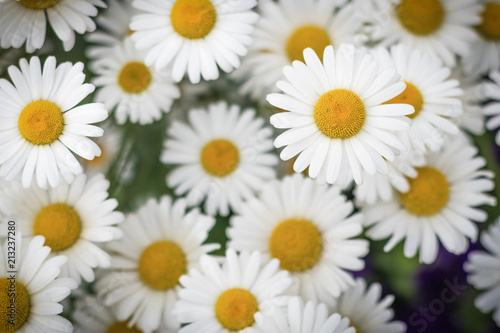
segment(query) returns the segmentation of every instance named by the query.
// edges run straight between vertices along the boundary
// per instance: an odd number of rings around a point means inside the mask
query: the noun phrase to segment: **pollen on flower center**
[[[420,168],[416,168],[418,174],[416,178],[412,179],[408,179],[410,186],[408,193],[399,193],[399,197],[405,209],[416,215],[423,215],[425,216],[432,215],[438,212],[444,207],[448,200],[449,194],[449,185],[444,175],[437,169],[430,167],[424,167]]]
[[[272,232],[269,242],[271,256],[280,260],[280,267],[285,270],[297,272],[307,270],[316,264],[322,252],[322,240],[321,235],[316,227],[310,222],[304,219],[291,218],[284,221],[277,225]]]
[[[146,90],[149,86],[151,82],[152,77],[151,73],[149,69],[144,63],[138,62],[130,62],[125,64],[121,70],[118,77],[118,83],[123,90],[129,93],[134,94],[140,93]]]
[[[106,333],[141,333],[143,332],[134,326],[130,328],[128,327],[128,323],[124,321],[122,322],[116,322],[111,325],[106,331]]]
[[[320,59],[322,61],[324,50],[327,46],[332,44],[329,36],[323,28],[315,25],[304,25],[295,30],[288,39],[286,46],[286,52],[291,62],[298,60],[304,62],[303,54],[303,50],[309,47],[313,49]]]
[[[214,6],[209,0],[177,0],[173,6],[171,12],[170,17],[173,29],[181,36],[190,39],[199,39],[205,37],[211,32],[215,25],[217,16]]]
[[[407,115],[409,118],[413,118],[417,116],[422,109],[423,105],[423,97],[420,91],[416,86],[411,83],[405,81],[406,85],[405,89],[402,93],[390,100],[383,104],[393,104],[400,103],[412,105],[415,110],[413,114]]]
[[[5,278],[0,278],[0,332],[7,333],[18,331],[27,320],[30,313],[30,298],[28,293],[23,285],[17,281],[10,281]],[[15,316],[11,317],[10,308],[11,304],[15,304]]]
[[[169,241],[157,241],[148,246],[142,253],[139,259],[138,266],[139,275],[143,282],[154,289],[165,290],[174,287],[178,283],[180,276],[184,274],[187,266],[185,256],[181,248],[173,242]]]
[[[20,3],[26,7],[32,9],[45,9],[50,7],[58,3],[59,0],[20,0]]]
[[[238,165],[239,161],[239,152],[237,147],[229,141],[225,139],[218,139],[208,142],[202,149],[200,158],[202,166],[206,172],[216,177],[223,177],[232,173]]]
[[[258,303],[255,297],[248,291],[244,289],[235,288],[233,289],[228,289],[221,294],[217,300],[215,307],[215,311],[216,317],[222,326],[228,330],[233,331],[239,331],[252,325],[254,321],[254,315],[258,310]]]
[[[50,144],[57,140],[63,131],[64,123],[63,115],[60,108],[54,103],[44,100],[40,100],[29,103],[21,112],[18,121],[18,127],[21,134],[25,139],[36,145],[43,145]]]
[[[481,24],[476,28],[484,38],[491,40],[500,40],[500,3],[486,3],[483,11],[481,14]]]
[[[34,222],[33,231],[35,235],[41,235],[45,237],[45,245],[50,247],[52,251],[59,251],[71,247],[78,239],[81,232],[81,221],[74,209],[67,205],[62,203],[54,203],[42,208],[35,218]]]
[[[397,14],[400,21],[404,28],[405,28],[410,32],[417,35],[427,35],[432,33],[439,29],[443,22],[445,13],[442,5],[439,0],[402,0],[397,8]]]
[[[322,133],[331,138],[348,138],[358,133],[364,125],[366,115],[365,107],[362,101],[357,95],[350,91],[345,89],[334,89],[322,95],[316,104],[314,111],[314,118],[317,125]]]

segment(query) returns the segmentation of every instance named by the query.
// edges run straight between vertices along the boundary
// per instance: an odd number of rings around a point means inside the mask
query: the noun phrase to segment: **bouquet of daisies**
[[[500,332],[500,225],[495,174],[500,172],[500,134],[493,133],[500,125],[500,0],[0,0],[0,332],[157,333],[329,333]]]

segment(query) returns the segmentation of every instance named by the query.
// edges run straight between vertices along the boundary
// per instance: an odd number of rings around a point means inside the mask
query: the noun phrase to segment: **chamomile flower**
[[[264,186],[258,198],[252,198],[241,207],[241,214],[232,216],[227,233],[229,238],[228,247],[238,251],[247,250],[260,250],[264,257],[280,259],[280,268],[289,271],[294,281],[294,289],[305,300],[319,301],[331,306],[334,298],[339,296],[340,292],[355,282],[347,270],[357,271],[364,268],[364,261],[360,258],[368,253],[368,241],[359,239],[350,239],[362,233],[362,216],[358,214],[351,215],[353,211],[353,204],[342,195],[339,188],[325,185],[321,186],[314,181],[301,175],[296,175],[270,182]]]
[[[143,333],[136,326],[128,327],[128,322],[118,320],[113,312],[109,307],[105,306],[99,298],[89,295],[85,295],[75,301],[75,308],[72,315],[75,325],[75,332],[82,333],[108,333],[112,332],[131,333]],[[175,333],[173,332],[166,331],[162,333]]]
[[[258,333],[352,333],[364,333],[364,331],[359,332],[355,328],[350,326],[348,318],[343,318],[337,313],[329,314],[326,305],[321,303],[316,306],[313,301],[308,301],[304,306],[304,301],[299,297],[293,297],[289,300],[286,312],[276,308],[270,315],[266,316],[259,313],[256,317],[257,326],[259,329]]]
[[[181,277],[180,282],[183,287],[179,292],[180,299],[176,304],[174,312],[180,322],[186,324],[178,333],[210,332],[214,333],[241,332],[251,331],[255,326],[255,317],[261,312],[266,313],[284,304],[283,292],[288,288],[291,282],[287,272],[280,270],[278,260],[265,261],[258,251],[250,252],[245,251],[237,255],[235,251],[228,249],[221,268],[216,259],[205,255],[201,257],[200,262],[201,270],[191,269],[188,274]]]
[[[491,71],[496,71],[500,66],[500,20],[498,19],[500,16],[500,0],[481,0],[480,2],[483,6],[480,16],[481,16],[481,22],[475,27],[480,38],[470,47],[473,51],[468,54],[468,56],[463,59],[464,68],[468,74],[474,77],[480,75],[489,73]]]
[[[13,241],[9,239],[0,243],[0,302],[3,308],[0,317],[0,332],[9,332],[27,333],[36,332],[67,333],[74,331],[70,321],[58,315],[64,310],[59,302],[66,298],[77,285],[75,281],[69,278],[60,278],[61,267],[67,262],[66,256],[57,256],[49,259],[50,247],[44,246],[44,237],[38,236],[29,241],[20,237],[18,232],[15,243],[16,253],[15,267],[12,267],[12,255],[7,255],[11,250]],[[15,301],[14,317],[13,321],[8,306]],[[16,296],[11,296],[14,288]]]
[[[237,210],[243,201],[253,196],[262,186],[267,181],[275,178],[275,171],[273,167],[278,161],[275,155],[270,152],[273,148],[271,139],[272,131],[265,126],[262,118],[255,118],[255,111],[251,109],[240,111],[239,107],[235,105],[229,106],[223,102],[209,105],[208,110],[191,110],[188,115],[190,126],[174,121],[168,132],[170,138],[165,141],[165,148],[160,158],[163,163],[177,165],[167,177],[167,186],[175,188],[175,195],[186,195],[188,204],[192,206],[200,204],[205,198],[205,211],[211,215],[219,214],[225,216],[229,214],[229,209]]]
[[[413,113],[413,107],[406,104],[382,105],[405,90],[405,84],[397,81],[399,77],[393,68],[385,68],[379,72],[378,64],[364,48],[356,48],[351,44],[343,44],[336,52],[331,45],[325,49],[322,63],[311,47],[304,50],[305,64],[299,61],[293,62],[292,66],[286,66],[283,71],[288,81],[280,81],[276,84],[285,94],[274,93],[267,96],[267,100],[274,106],[290,112],[281,112],[270,116],[271,124],[277,128],[290,129],[277,137],[273,144],[278,148],[285,146],[280,156],[285,161],[299,154],[293,168],[295,172],[302,172],[309,166],[309,177],[317,178],[320,183],[343,185],[351,172],[356,183],[362,183],[362,169],[371,175],[378,172],[386,175],[389,170],[384,158],[390,161],[394,160],[395,155],[394,151],[403,151],[407,149],[394,133],[406,131],[410,128],[410,120],[404,116]]]
[[[104,104],[106,108],[113,111],[118,124],[124,124],[128,119],[132,123],[138,123],[144,126],[160,119],[164,113],[169,112],[174,99],[180,97],[179,89],[173,84],[170,72],[166,71],[158,71],[144,63],[144,52],[136,50],[131,40],[127,39],[113,47],[107,55],[95,60],[100,66],[93,66],[96,76],[92,81],[98,88],[95,100]]]
[[[481,234],[481,243],[486,251],[474,251],[469,254],[468,260],[464,265],[464,269],[468,272],[467,281],[476,288],[485,291],[476,298],[474,305],[484,313],[488,313],[493,311],[493,319],[500,328],[500,219],[497,218],[496,222],[486,231]]]
[[[284,78],[282,68],[296,60],[303,61],[303,50],[308,47],[312,48],[321,59],[326,46],[332,45],[336,48],[343,43],[353,43],[356,31],[360,30],[363,21],[351,3],[335,12],[336,1],[310,0],[280,1],[276,2],[264,0],[259,3],[260,20],[257,24],[252,47],[242,63],[242,67],[233,72],[235,79],[245,81],[241,89],[243,93],[249,93],[255,101],[262,99],[267,93],[274,92],[276,82]]]
[[[370,228],[366,233],[368,237],[377,240],[391,237],[383,249],[388,252],[397,244],[404,239],[404,256],[409,257],[414,257],[419,249],[419,261],[428,264],[433,263],[437,257],[439,240],[448,251],[455,254],[460,254],[466,251],[469,243],[468,239],[475,241],[477,237],[477,227],[474,222],[484,222],[488,215],[481,209],[476,207],[484,204],[491,205],[497,204],[495,198],[486,193],[494,188],[493,176],[491,172],[481,169],[486,163],[484,158],[476,156],[478,150],[468,142],[465,136],[460,135],[447,139],[443,151],[429,154],[426,165],[416,169],[418,174],[416,178],[409,179],[410,189],[407,193],[398,193],[391,202],[381,203],[364,207],[363,212],[365,217],[364,224]]]
[[[129,214],[120,226],[124,234],[121,240],[109,244],[109,248],[117,254],[113,257],[112,270],[97,281],[98,297],[103,297],[105,305],[111,306],[119,321],[128,321],[130,326],[135,325],[145,333],[149,333],[163,326],[175,332],[179,329],[179,323],[171,312],[178,297],[180,276],[197,266],[199,257],[218,248],[219,244],[203,244],[215,222],[213,218],[200,214],[196,209],[186,213],[186,205],[184,200],[179,200],[173,203],[170,197],[164,196],[158,201],[151,199],[136,212]]]
[[[409,155],[424,154],[429,151],[436,151],[440,149],[443,143],[445,135],[457,134],[459,129],[450,119],[459,117],[462,113],[462,105],[458,96],[463,95],[463,91],[458,87],[458,81],[449,79],[451,72],[449,68],[443,66],[442,61],[438,58],[426,53],[419,49],[408,49],[405,45],[401,44],[391,47],[389,52],[384,48],[379,48],[374,51],[374,57],[384,67],[394,66],[401,75],[401,80],[405,82],[406,88],[402,93],[385,103],[404,103],[413,105],[415,112],[407,116],[413,120],[409,131],[399,133],[399,137],[409,148]]]
[[[87,41],[94,44],[86,48],[86,53],[89,58],[93,59],[103,57],[111,51],[114,46],[120,43],[126,38],[130,36],[133,32],[129,28],[132,16],[138,11],[132,7],[132,0],[107,0],[107,8],[96,18],[97,30],[84,36]],[[99,64],[94,63],[90,66],[95,66]]]
[[[389,308],[394,300],[394,295],[388,295],[381,299],[382,286],[378,283],[373,283],[367,289],[366,281],[361,278],[357,278],[356,284],[343,292],[334,308],[334,311],[345,317],[349,318],[352,327],[356,328],[355,333],[401,333],[406,332],[406,326],[403,322],[397,321],[391,321],[394,315],[393,310]]]
[[[180,81],[186,72],[192,84],[200,81],[200,76],[207,80],[216,80],[219,76],[218,65],[224,72],[230,72],[241,65],[239,56],[244,56],[247,52],[248,47],[252,42],[250,35],[254,30],[253,25],[258,19],[258,15],[251,10],[258,2],[254,0],[227,1],[223,0],[167,0],[163,1],[147,0],[135,0],[132,5],[140,10],[140,14],[133,16],[130,28],[135,31],[131,38],[136,42],[137,48],[149,50],[145,61],[147,65],[155,64],[156,68],[160,69],[171,63],[173,64],[173,77],[175,81]]]
[[[19,182],[15,181],[1,193],[2,200],[6,204],[0,208],[6,210],[5,215],[15,217],[20,231],[27,237],[41,235],[45,237],[45,245],[51,248],[53,254],[60,254],[68,256],[68,263],[62,267],[62,276],[68,276],[80,283],[82,278],[86,281],[90,282],[94,280],[94,268],[110,266],[111,257],[96,244],[108,242],[122,236],[120,230],[112,225],[119,223],[123,220],[123,214],[115,210],[118,204],[117,200],[108,198],[108,191],[109,183],[101,173],[87,180],[86,174],[78,175],[72,184],[62,183],[56,188],[45,190],[35,185],[28,189],[24,189]]]
[[[389,173],[386,175],[379,174],[371,175],[365,174],[363,183],[356,186],[354,191],[356,201],[369,204],[376,204],[374,203],[380,200],[385,201],[391,201],[393,198],[394,189],[402,193],[408,192],[410,187],[409,185],[408,178],[415,178],[417,173],[414,167],[424,165],[423,157],[419,155],[402,154],[395,157],[394,162],[387,162],[389,169]]]
[[[456,56],[464,56],[468,54],[472,45],[478,38],[473,27],[481,22],[479,14],[483,7],[475,0],[465,0],[461,1],[451,0],[372,0],[375,6],[373,12],[383,13],[385,20],[372,20],[375,27],[372,37],[375,41],[380,41],[380,46],[388,46],[399,42],[411,49],[418,48],[423,50],[423,52],[432,54],[442,59],[446,66],[453,67],[456,63]],[[372,17],[377,18],[377,14]]]
[[[490,73],[491,81],[483,82],[485,97],[491,100],[483,107],[483,115],[490,117],[486,122],[486,128],[489,130],[497,130],[500,126],[500,71]],[[500,131],[497,131],[495,138],[496,144],[500,146]]]
[[[106,7],[106,4],[100,0],[5,0],[3,3],[2,20],[0,20],[0,46],[4,48],[14,47],[19,48],[26,42],[26,51],[30,53],[40,48],[44,45],[46,32],[47,19],[58,38],[63,42],[64,50],[68,51],[72,49],[75,43],[75,32],[81,34],[95,30],[96,26],[94,22],[91,18],[96,16],[98,12],[97,7]]]
[[[102,103],[93,103],[76,106],[96,88],[91,84],[84,84],[83,63],[72,64],[68,62],[63,63],[56,67],[56,57],[50,57],[45,61],[42,72],[39,57],[32,57],[29,63],[25,58],[20,60],[20,70],[14,66],[9,67],[8,72],[14,84],[0,78],[0,175],[11,180],[22,171],[22,183],[24,187],[29,187],[35,172],[38,185],[43,188],[48,186],[57,187],[61,174],[67,182],[73,182],[74,176],[82,173],[82,167],[70,150],[76,154],[88,160],[100,155],[100,149],[89,137],[98,137],[103,135],[103,129],[89,124],[102,121],[107,118],[107,112]]]

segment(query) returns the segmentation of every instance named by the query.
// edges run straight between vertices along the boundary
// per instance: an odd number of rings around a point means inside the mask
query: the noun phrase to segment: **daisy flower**
[[[75,327],[75,332],[82,333],[111,333],[115,332],[126,333],[143,333],[136,326],[128,327],[128,322],[118,320],[116,316],[111,309],[103,304],[101,300],[93,296],[87,295],[81,298],[80,298],[75,301],[75,308],[72,317],[74,319]],[[162,331],[162,333],[175,333],[168,331]]]
[[[476,26],[476,30],[479,36],[479,38],[470,48],[475,51],[469,53],[468,56],[463,59],[464,68],[469,75],[474,76],[478,76],[497,70],[500,66],[500,0],[480,0],[480,3],[484,6],[480,14],[481,19],[480,23]]]
[[[500,327],[500,220],[498,217],[496,222],[486,231],[481,234],[481,244],[487,251],[474,251],[469,253],[468,260],[464,265],[464,268],[468,274],[467,278],[468,282],[478,289],[486,291],[477,297],[474,305],[484,313],[488,313],[494,310],[493,315],[496,325]]]
[[[18,231],[16,241],[10,239],[0,242],[0,296],[1,304],[8,310],[8,305],[15,301],[15,320],[12,320],[7,310],[2,309],[2,313],[0,317],[0,332],[9,332],[25,333],[38,332],[65,333],[73,332],[73,327],[70,321],[58,315],[64,310],[59,302],[66,298],[77,285],[75,281],[69,278],[58,278],[62,267],[68,259],[64,256],[57,256],[49,259],[50,247],[44,246],[44,237],[38,236],[29,241],[21,238]],[[15,268],[12,267],[12,257],[8,251],[12,251],[12,245],[16,250]],[[16,295],[12,296],[13,288]]]
[[[104,104],[107,109],[113,110],[118,124],[122,125],[129,119],[131,123],[138,123],[144,126],[160,119],[164,113],[169,112],[174,99],[180,98],[180,91],[173,83],[169,71],[158,71],[144,63],[144,53],[136,50],[131,40],[127,39],[116,45],[104,56],[94,60],[93,64],[100,63],[92,67],[96,75],[92,82],[98,87],[95,100]]]
[[[259,329],[258,333],[352,333],[358,332],[354,327],[350,327],[348,318],[343,318],[337,313],[329,315],[326,305],[321,303],[316,306],[312,301],[308,301],[304,306],[304,301],[299,297],[294,297],[289,300],[286,312],[279,309],[275,309],[270,316],[265,316],[259,313],[255,318]]]
[[[92,45],[86,48],[86,54],[90,59],[100,58],[108,54],[114,46],[120,43],[126,38],[130,36],[133,32],[129,27],[132,17],[137,11],[132,6],[132,0],[107,0],[107,9],[97,16],[96,20],[97,26],[97,30],[91,33],[85,35],[85,40],[96,45]]]
[[[74,176],[82,173],[82,167],[70,150],[81,157],[89,160],[101,154],[100,148],[88,137],[98,137],[103,135],[103,129],[89,124],[102,121],[107,118],[107,112],[102,103],[93,103],[75,106],[96,88],[91,84],[84,84],[83,63],[72,64],[68,62],[63,63],[56,67],[56,57],[47,57],[42,71],[39,57],[32,57],[29,63],[25,58],[20,60],[20,70],[14,66],[7,68],[14,85],[4,79],[0,79],[0,175],[11,180],[22,171],[22,185],[29,188],[35,171],[38,185],[43,188],[48,186],[57,187],[61,174],[67,182],[73,182]]]
[[[351,325],[356,328],[355,332],[364,333],[401,333],[406,332],[406,326],[403,322],[397,321],[391,321],[394,315],[393,310],[389,308],[394,300],[394,295],[388,295],[381,299],[382,288],[379,283],[373,283],[367,289],[366,281],[361,278],[357,278],[356,284],[343,292],[333,310],[350,319]]]
[[[282,68],[296,60],[304,61],[303,56],[303,50],[308,47],[312,48],[321,59],[326,46],[331,45],[337,47],[344,43],[353,43],[355,39],[355,33],[362,28],[363,21],[351,3],[335,12],[336,1],[312,0],[281,1],[275,2],[268,0],[262,0],[258,7],[261,18],[257,25],[253,36],[254,42],[248,54],[244,59],[241,67],[233,72],[233,78],[244,81],[241,89],[244,94],[249,93],[254,100],[261,100],[268,92],[274,92],[276,81],[284,79]]]
[[[64,50],[68,51],[72,49],[75,43],[75,31],[80,34],[87,32],[93,31],[97,28],[94,22],[91,18],[96,16],[98,12],[97,7],[106,7],[106,4],[100,0],[5,0],[3,3],[2,20],[0,20],[0,46],[4,48],[14,47],[19,48],[26,42],[26,51],[31,53],[40,48],[44,45],[45,40],[47,20],[48,20],[58,38],[63,42]]]
[[[490,76],[491,81],[487,81],[483,82],[484,91],[486,99],[487,98],[491,100],[483,106],[483,115],[490,117],[486,122],[486,128],[489,130],[497,130],[500,126],[500,72],[498,71],[496,72],[490,73],[489,78]],[[500,131],[497,131],[495,138],[497,145],[500,145]]]
[[[112,225],[119,223],[123,220],[123,214],[114,210],[119,203],[114,199],[107,198],[109,183],[101,173],[87,180],[86,174],[78,175],[72,184],[62,183],[56,188],[45,190],[35,185],[28,189],[24,189],[19,182],[15,181],[0,194],[4,203],[0,208],[8,216],[14,216],[23,235],[29,237],[39,235],[45,236],[45,245],[51,248],[53,254],[68,256],[68,263],[62,267],[62,276],[68,276],[80,283],[82,278],[89,283],[94,280],[94,267],[108,267],[112,258],[95,243],[105,243],[122,236],[120,230]]]
[[[448,119],[450,120],[463,130],[477,136],[484,134],[485,130],[485,117],[482,110],[482,104],[485,98],[484,93],[484,86],[476,81],[473,77],[466,75],[459,69],[452,70],[451,78],[459,82],[459,86],[463,91],[463,95],[459,97],[463,107],[463,111],[460,116]]]
[[[462,112],[462,105],[459,96],[463,95],[463,91],[458,88],[458,81],[449,79],[452,71],[443,65],[440,59],[419,49],[409,49],[403,43],[392,47],[388,50],[381,47],[376,49],[373,53],[376,60],[384,67],[394,67],[401,76],[401,81],[405,82],[406,88],[401,94],[386,102],[387,104],[400,103],[411,104],[414,108],[415,112],[407,116],[413,120],[409,131],[397,134],[409,149],[409,154],[425,154],[428,150],[437,151],[442,147],[444,134],[453,135],[458,133],[458,128],[450,119],[459,117]]]
[[[250,35],[254,30],[253,25],[258,19],[258,15],[251,9],[257,4],[257,0],[238,0],[234,1],[218,0],[167,0],[163,1],[147,0],[135,0],[132,5],[140,10],[140,14],[133,16],[130,28],[136,32],[131,37],[136,43],[137,48],[148,50],[146,61],[147,66],[154,64],[158,70],[171,63],[173,64],[173,77],[178,83],[187,72],[190,81],[197,84],[200,80],[200,76],[207,80],[216,80],[219,76],[218,66],[227,73],[240,66],[239,56],[244,56],[247,52],[248,47],[252,42]]]
[[[305,300],[319,301],[331,305],[334,297],[338,297],[341,291],[355,282],[347,270],[357,271],[364,268],[364,261],[360,258],[368,253],[368,241],[359,239],[350,239],[362,233],[362,215],[353,214],[353,204],[342,195],[338,187],[322,186],[302,175],[293,175],[280,181],[276,180],[265,185],[258,198],[252,198],[241,207],[241,214],[232,216],[227,233],[229,239],[228,247],[238,251],[247,250],[260,250],[264,257],[280,259],[280,268],[289,271],[294,281],[294,290]]]
[[[424,166],[423,156],[417,155],[402,154],[395,157],[394,162],[387,162],[389,169],[389,173],[386,175],[378,174],[372,175],[364,174],[364,180],[362,184],[356,185],[354,192],[356,201],[361,203],[374,204],[379,200],[386,201],[391,201],[393,198],[394,189],[401,193],[407,193],[411,189],[407,178],[414,178],[418,175],[414,167],[415,166]]]
[[[373,20],[372,24],[376,25],[371,38],[376,41],[380,41],[380,46],[388,46],[399,42],[411,49],[418,48],[423,50],[423,52],[432,54],[442,59],[447,66],[452,67],[456,65],[456,56],[465,56],[470,52],[472,43],[478,39],[473,27],[481,22],[479,14],[483,7],[475,0],[465,0],[461,1],[451,0],[372,0],[375,6],[373,12],[383,13],[386,18],[382,21]]]
[[[150,199],[135,213],[129,214],[120,226],[124,234],[122,239],[109,244],[108,248],[116,254],[113,258],[112,265],[113,270],[99,279],[96,285],[99,297],[103,297],[104,305],[111,306],[119,321],[129,321],[129,326],[135,325],[145,333],[149,333],[163,326],[175,332],[179,329],[179,323],[171,312],[178,297],[180,276],[197,266],[200,256],[219,248],[219,244],[203,244],[215,222],[213,218],[200,214],[196,209],[186,213],[186,204],[184,200],[179,200],[173,203],[170,197],[164,196],[158,201]]]
[[[178,165],[167,177],[167,186],[175,188],[175,195],[182,195],[186,194],[188,205],[192,206],[200,204],[202,200],[206,198],[204,206],[207,213],[211,215],[219,214],[225,216],[229,214],[229,209],[237,210],[242,202],[261,189],[262,185],[267,181],[275,178],[275,171],[273,167],[279,160],[270,152],[273,148],[271,139],[272,131],[264,126],[264,120],[260,118],[255,119],[255,110],[247,109],[241,112],[239,107],[235,105],[229,106],[224,102],[209,105],[208,110],[191,110],[188,115],[190,126],[174,121],[168,132],[169,139],[165,141],[165,148],[161,156],[161,161],[166,164]]]
[[[381,203],[364,207],[363,212],[365,217],[364,225],[371,228],[366,232],[368,237],[377,240],[391,237],[383,249],[389,251],[404,238],[404,256],[413,258],[420,249],[419,261],[427,264],[433,263],[438,255],[438,239],[450,253],[460,254],[466,251],[468,247],[468,239],[475,241],[477,237],[477,227],[474,222],[484,222],[488,216],[483,210],[475,207],[486,204],[495,205],[497,200],[486,193],[494,188],[493,173],[481,169],[486,163],[484,158],[476,156],[478,150],[468,142],[464,135],[459,135],[448,139],[443,150],[429,154],[426,165],[416,169],[418,174],[416,178],[409,179],[410,189],[407,193],[398,193],[391,202]]]
[[[277,128],[290,129],[277,137],[273,144],[278,148],[285,146],[280,156],[285,161],[299,154],[293,167],[295,172],[300,173],[309,166],[309,177],[317,178],[320,183],[327,182],[331,184],[344,185],[351,172],[356,183],[362,183],[362,170],[373,176],[377,171],[386,175],[389,170],[384,158],[390,161],[394,160],[395,155],[394,151],[403,151],[407,149],[393,133],[409,130],[410,120],[404,116],[413,113],[413,107],[407,104],[382,105],[405,90],[405,84],[397,81],[399,77],[393,68],[385,68],[379,72],[378,65],[364,48],[356,48],[351,44],[343,44],[336,52],[331,45],[324,50],[323,63],[311,48],[304,50],[305,64],[295,60],[291,66],[286,66],[283,71],[288,81],[279,81],[277,85],[285,94],[274,93],[267,96],[269,103],[276,107],[291,112],[281,112],[270,116],[271,124]]]
[[[228,249],[221,268],[216,259],[205,255],[200,258],[201,271],[194,269],[190,270],[188,275],[181,276],[180,282],[183,287],[179,292],[179,300],[176,304],[174,312],[180,322],[185,324],[178,333],[188,333],[207,332],[218,333],[251,331],[255,324],[254,316],[258,316],[259,312],[267,313],[283,305],[283,293],[289,286],[291,282],[287,272],[279,270],[279,263],[276,259],[267,262],[263,259],[258,251],[250,252],[245,251],[237,255],[235,251]]]

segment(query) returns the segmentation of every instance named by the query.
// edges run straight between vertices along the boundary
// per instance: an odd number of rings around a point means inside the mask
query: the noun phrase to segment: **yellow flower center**
[[[481,15],[482,20],[480,25],[476,28],[484,38],[495,41],[500,39],[500,3],[487,3],[485,6],[483,11]]]
[[[331,138],[348,138],[358,133],[361,129],[365,121],[366,114],[364,105],[362,101],[357,95],[350,91],[345,89],[334,89],[322,95],[315,106],[314,115],[315,122],[322,133]]]
[[[205,171],[211,175],[217,177],[223,177],[232,173],[238,165],[239,161],[239,152],[237,147],[229,141],[224,139],[217,139],[211,141],[204,146],[201,152],[201,164]]]
[[[18,121],[19,130],[22,136],[27,140],[36,145],[43,145],[50,144],[59,138],[63,130],[64,120],[62,112],[58,106],[51,102],[43,100],[40,100],[29,103],[21,112]]]
[[[437,169],[430,167],[417,168],[418,176],[413,179],[408,179],[410,186],[408,193],[399,193],[399,197],[405,209],[414,214],[427,216],[432,215],[438,212],[444,207],[447,202],[449,194],[449,185],[444,175]]]
[[[110,326],[107,330],[106,333],[142,333],[142,331],[138,329],[134,326],[130,328],[127,326],[127,322],[116,322]]]
[[[45,9],[50,7],[58,3],[59,0],[20,0],[20,3],[26,7],[32,9]]]
[[[183,37],[190,39],[199,39],[205,37],[211,32],[215,25],[217,16],[214,6],[209,0],[177,0],[173,6],[171,12],[170,17],[173,28],[177,33]]]
[[[144,283],[155,289],[164,290],[174,287],[178,282],[180,277],[185,273],[187,265],[185,255],[178,245],[170,241],[158,241],[148,246],[142,253],[138,263],[138,268],[139,274]]]
[[[28,293],[23,285],[16,281],[12,282],[6,278],[0,278],[0,332],[5,333],[9,333],[17,331],[27,320],[30,313],[30,298]]]
[[[122,89],[128,93],[133,94],[141,93],[146,90],[149,86],[151,82],[152,77],[151,73],[149,69],[144,63],[138,62],[130,62],[125,64],[121,70],[118,77],[118,83]]]
[[[33,229],[35,235],[41,235],[45,237],[45,245],[50,247],[54,251],[59,251],[71,247],[78,239],[81,232],[81,222],[79,217],[73,208],[65,204],[59,203],[55,203],[45,207],[39,212],[35,218]]]
[[[413,118],[417,116],[422,109],[423,105],[423,97],[420,91],[416,86],[411,83],[405,81],[406,85],[405,89],[402,93],[390,100],[382,104],[393,104],[400,103],[412,105],[415,110],[413,114],[407,115],[409,118]]]
[[[274,228],[269,241],[270,252],[272,257],[280,260],[280,267],[285,270],[296,272],[300,271],[304,271],[312,267],[318,260],[322,251],[322,240],[321,235],[316,227],[311,223],[304,219],[291,218],[283,221]]]
[[[254,321],[254,315],[258,310],[258,303],[256,299],[249,291],[243,289],[235,288],[233,289],[228,289],[221,294],[218,299],[215,306],[215,311],[216,317],[222,326],[226,329],[232,331],[239,331],[252,325]]]
[[[397,9],[398,17],[402,25],[410,32],[416,35],[428,35],[434,32],[440,28],[443,22],[445,13],[439,0],[402,0]]]
[[[303,50],[309,47],[314,50],[322,62],[324,50],[327,46],[332,44],[328,34],[323,28],[315,25],[306,25],[300,27],[293,32],[289,38],[286,45],[286,52],[291,62],[298,60],[304,62],[303,54]]]

